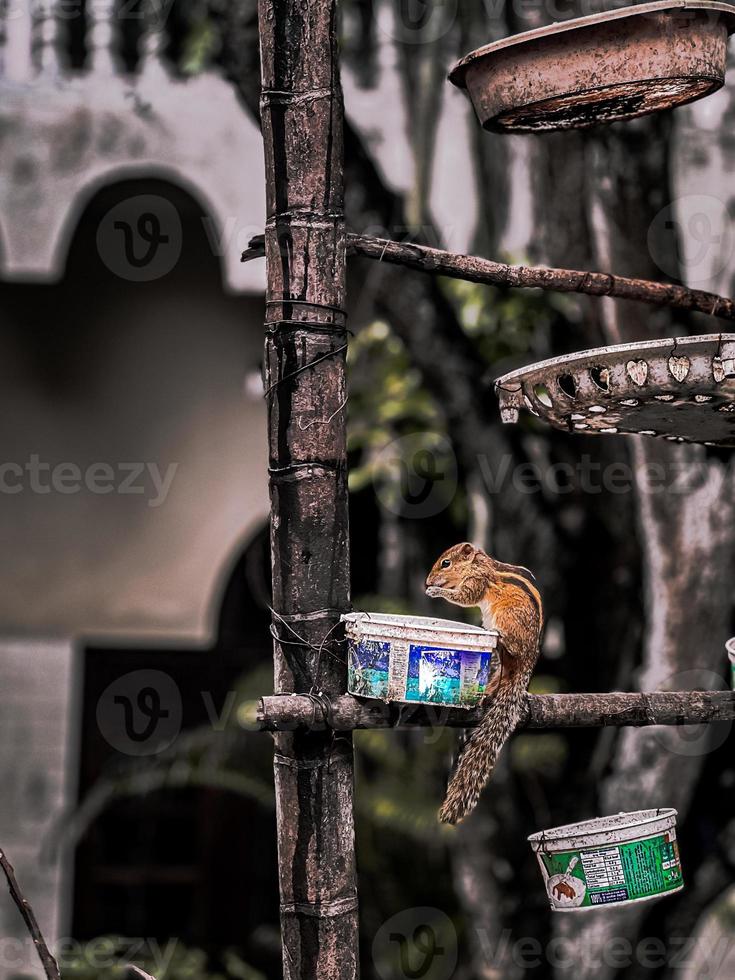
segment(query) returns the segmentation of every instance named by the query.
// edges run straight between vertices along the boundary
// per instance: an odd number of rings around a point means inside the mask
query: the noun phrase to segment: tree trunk
[[[267,192],[266,256],[267,266],[265,372],[268,424],[273,579],[275,690],[280,693],[319,691],[334,696],[345,691],[346,673],[338,626],[340,613],[349,608],[349,559],[345,417],[346,397],[345,231],[343,205],[343,108],[337,53],[336,0],[261,0],[259,8],[262,82],[261,113],[265,153]],[[358,929],[353,817],[353,758],[351,737],[321,733],[276,735],[275,764],[284,978],[346,980],[358,974]]]

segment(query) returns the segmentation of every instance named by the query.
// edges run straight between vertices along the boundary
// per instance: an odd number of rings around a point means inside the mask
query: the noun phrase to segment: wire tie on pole
[[[329,616],[342,615],[342,610],[333,608],[325,608],[305,613],[283,614],[277,613],[269,607],[270,611],[285,623],[304,621],[315,620]]]
[[[329,334],[338,335],[347,334],[354,337],[354,332],[345,325],[331,321],[298,320],[290,318],[278,318],[280,319],[267,321],[264,325],[268,335],[273,336],[278,335],[280,327],[290,327],[301,330],[306,333]]]
[[[278,619],[295,638],[295,640],[290,640],[282,638],[277,631],[275,624],[271,623],[270,630],[271,635],[280,645],[301,646],[315,652],[318,656],[315,683],[318,683],[319,666],[324,645],[329,637],[336,627],[340,625],[339,621],[333,625],[322,640],[318,647],[303,637],[291,626],[287,620],[274,610],[272,606],[268,605],[271,614]],[[327,650],[326,654],[341,664],[345,664],[346,660]]]
[[[269,386],[265,391],[263,397],[266,398],[280,385],[329,358],[344,352],[347,350],[348,345],[344,344],[338,348],[327,352],[284,376]]]
[[[272,306],[298,305],[314,309],[319,309],[328,310],[335,313],[341,314],[347,317],[347,310],[339,306],[298,299],[283,298],[279,300],[268,300],[265,304],[266,308]]]

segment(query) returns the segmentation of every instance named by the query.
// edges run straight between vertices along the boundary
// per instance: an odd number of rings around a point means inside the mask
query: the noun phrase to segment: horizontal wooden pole
[[[735,320],[735,300],[705,291],[692,289],[679,285],[632,278],[605,273],[542,267],[514,266],[480,257],[460,254],[420,245],[352,234],[347,234],[347,253],[463,280],[504,287],[538,288],[551,291],[613,297],[708,314],[727,320]],[[242,262],[264,256],[264,237],[256,236],[249,243],[249,247],[242,255]]]
[[[601,693],[527,695],[524,713],[519,727],[533,729],[613,727],[660,725],[676,726],[735,720],[735,692],[693,691],[689,692]],[[343,695],[329,701],[307,695],[276,695],[266,697],[241,709],[240,718],[243,727],[263,731],[322,730],[329,728],[340,731],[372,729],[438,727],[469,728],[478,725],[480,710],[383,702]]]

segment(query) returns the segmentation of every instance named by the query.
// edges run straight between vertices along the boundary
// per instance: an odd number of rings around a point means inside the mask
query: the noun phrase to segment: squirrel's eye
[[[441,563],[441,568],[449,568],[452,562],[448,559],[444,559]]]

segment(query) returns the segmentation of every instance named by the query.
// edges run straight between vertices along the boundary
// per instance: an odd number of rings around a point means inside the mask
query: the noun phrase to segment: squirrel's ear
[[[474,554],[475,550],[473,546],[469,543],[464,543],[461,548],[461,557],[468,558]]]

